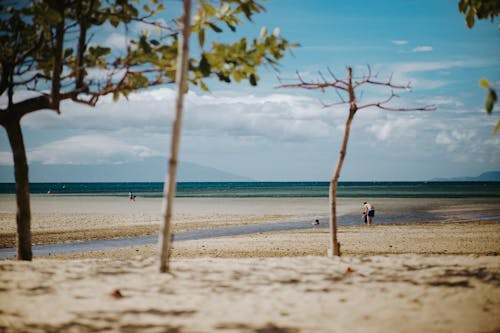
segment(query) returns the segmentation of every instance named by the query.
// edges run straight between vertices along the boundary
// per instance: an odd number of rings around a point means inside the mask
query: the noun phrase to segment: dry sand
[[[239,332],[250,333],[346,332],[500,332],[500,220],[454,223],[450,222],[342,227],[338,230],[344,256],[340,258],[324,257],[328,243],[328,229],[313,227],[307,230],[266,233],[191,241],[174,242],[172,274],[157,273],[156,245],[37,258],[32,262],[0,261],[0,332]],[[156,233],[159,221],[153,209],[157,203],[145,202],[143,206],[126,206],[115,199],[106,199],[83,205],[80,198],[59,198],[55,200],[39,197],[34,200],[34,230],[42,243],[65,240]],[[176,230],[316,217],[324,214],[324,201],[312,200],[295,200],[292,208],[287,200],[247,200],[226,202],[208,201],[180,202],[176,216]],[[409,209],[436,210],[471,216],[486,210],[498,214],[494,202],[453,200],[447,201],[388,201],[378,207]],[[12,203],[0,200],[0,240],[6,245],[12,231]],[[344,212],[359,210],[357,202],[346,200],[341,208]],[[124,206],[135,211],[124,212]]]
[[[500,262],[496,256],[459,256],[388,255],[384,256],[352,256],[339,258],[309,257],[223,259],[217,258],[181,259],[172,261],[173,274],[158,274],[156,262],[152,259],[119,261],[113,260],[85,260],[65,261],[38,259],[31,263],[7,261],[0,262],[0,331],[5,332],[250,332],[260,333],[331,332],[497,332],[500,328]]]

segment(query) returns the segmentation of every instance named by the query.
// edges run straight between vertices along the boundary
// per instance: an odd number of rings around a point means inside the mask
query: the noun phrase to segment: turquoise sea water
[[[372,197],[377,198],[465,198],[500,197],[500,182],[339,182],[337,197],[356,198]],[[328,197],[329,182],[323,182],[189,182],[177,184],[177,197],[216,197],[235,198],[268,197]],[[30,193],[46,193],[50,190],[53,195],[92,195],[125,196],[131,191],[138,197],[162,197],[163,183],[159,182],[142,182],[134,183],[120,182],[117,183],[30,183]],[[15,193],[15,184],[9,183],[0,183],[0,193]]]

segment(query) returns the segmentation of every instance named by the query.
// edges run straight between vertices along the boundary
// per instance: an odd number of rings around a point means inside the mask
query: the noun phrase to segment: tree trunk
[[[30,199],[29,186],[28,165],[22,132],[20,124],[20,119],[15,119],[4,125],[6,129],[13,154],[16,189],[16,197],[17,209],[16,213],[17,233],[17,260],[32,260],[31,227],[31,222]]]
[[[162,212],[163,212],[163,221],[160,233],[160,272],[169,272],[170,247],[171,239],[171,219],[173,211],[173,206],[176,190],[176,178],[179,146],[182,122],[183,102],[187,81],[187,63],[189,52],[190,18],[191,6],[191,0],[184,0],[183,17],[183,25],[182,32],[180,36],[177,60],[176,83],[177,81],[177,92],[176,113],[173,126],[171,145],[171,156],[169,161],[168,174],[168,178],[164,186],[164,196]]]
[[[351,109],[345,125],[345,129],[344,134],[342,145],[340,152],[339,157],[335,171],[330,183],[329,193],[330,211],[330,247],[328,251],[328,256],[341,256],[340,245],[337,238],[337,231],[336,208],[336,197],[338,181],[347,150],[348,141],[349,139],[350,127],[355,114],[355,109]]]
[[[352,80],[352,68],[347,66],[347,89],[349,96],[349,103],[350,105],[348,117],[346,121],[343,139],[338,161],[334,174],[330,182],[329,194],[330,212],[330,247],[328,250],[328,256],[341,256],[340,245],[337,238],[336,202],[336,197],[338,182],[345,157],[349,138],[351,124],[357,109],[356,100]]]

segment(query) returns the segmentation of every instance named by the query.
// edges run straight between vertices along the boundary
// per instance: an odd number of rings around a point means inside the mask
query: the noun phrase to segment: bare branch
[[[352,69],[348,68],[348,75],[347,80],[342,80],[336,77],[329,67],[328,71],[333,80],[328,81],[321,71],[319,71],[320,81],[318,82],[306,81],[297,70],[298,83],[289,84],[285,84],[280,80],[281,85],[277,88],[298,88],[310,90],[319,90],[324,91],[328,88],[333,88],[340,101],[328,104],[321,101],[322,107],[327,107],[345,104],[351,104],[352,110],[358,110],[373,107],[389,111],[432,111],[436,110],[436,105],[428,105],[421,107],[408,108],[392,107],[387,105],[397,96],[393,90],[400,90],[411,91],[410,82],[405,85],[397,84],[392,82],[393,78],[392,73],[386,81],[373,79],[379,74],[373,75],[371,66],[367,64],[367,73],[358,81],[352,82]],[[392,90],[390,94],[386,99],[379,102],[370,103],[359,106],[357,104],[357,99],[354,94],[355,90],[365,84],[369,85],[386,87]],[[340,91],[347,91],[350,95],[349,102],[343,97]],[[359,100],[363,95],[362,91]]]
[[[332,88],[341,90],[348,91],[347,87],[347,83],[341,80],[336,80],[333,82],[329,82],[322,76],[320,76],[324,79],[324,83],[312,82],[308,82],[304,80],[298,71],[296,72],[298,79],[299,83],[291,84],[282,84],[276,88],[300,88],[310,90],[314,90],[319,89],[323,91],[327,88]]]
[[[422,107],[410,108],[398,108],[388,107],[381,105],[377,105],[375,106],[383,110],[390,111],[398,111],[402,112],[409,111],[434,111],[437,109],[435,105],[427,105]]]
[[[371,72],[371,68],[369,64],[367,64],[367,73],[365,77],[367,80],[371,79],[372,75]]]
[[[373,107],[388,111],[432,111],[436,110],[436,109],[435,105],[428,105],[421,107],[408,108],[404,108],[390,107],[386,106],[392,99],[399,96],[395,94],[391,90],[391,95],[386,99],[380,102],[367,104],[360,106],[358,106],[358,110]]]
[[[341,101],[343,103],[347,103],[344,99],[343,97],[338,90],[339,89],[335,89],[335,91],[337,95]]]
[[[335,81],[340,81],[335,75],[332,70],[328,67],[328,69],[327,67],[328,71],[332,77]]]
[[[318,72],[320,76],[323,81],[323,83],[327,83],[328,82],[324,76],[323,75],[321,71],[318,71]]]
[[[338,83],[317,83],[301,82],[303,83],[291,84],[286,84],[278,86],[277,88],[300,88],[309,90],[313,90],[318,89],[323,90],[326,88],[333,88],[345,91],[347,91],[347,88],[339,85]]]
[[[15,82],[15,85],[18,86],[24,86],[30,83],[39,79],[50,80],[50,77],[47,76],[41,73],[36,73],[36,74],[26,80],[20,81]]]

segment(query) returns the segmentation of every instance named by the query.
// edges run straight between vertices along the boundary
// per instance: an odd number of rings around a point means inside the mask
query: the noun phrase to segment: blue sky
[[[367,64],[384,79],[392,74],[394,82],[405,84],[411,82],[413,92],[402,92],[394,105],[406,107],[436,104],[437,112],[390,112],[373,109],[362,109],[355,117],[341,180],[426,180],[438,177],[475,176],[485,171],[500,170],[500,135],[492,136],[492,129],[500,117],[498,104],[490,117],[483,112],[485,92],[478,84],[480,77],[487,77],[500,89],[500,22],[478,21],[473,29],[468,29],[457,9],[457,0],[390,0],[368,1],[272,0],[265,3],[267,11],[255,17],[253,24],[246,24],[238,30],[238,35],[257,36],[263,25],[271,31],[277,26],[286,39],[302,44],[281,62],[279,76],[290,81],[298,70],[305,78],[316,79],[318,71],[325,73],[329,67],[339,77],[344,76],[346,66],[352,66],[359,76],[366,72]],[[262,79],[256,89],[245,83],[228,85],[209,81],[210,94],[193,89],[187,96],[180,160],[220,169],[257,180],[276,181],[299,180],[329,180],[338,158],[347,106],[323,108],[322,103],[338,102],[334,90],[321,93],[295,89],[276,89],[279,83],[274,72],[264,69],[259,73]],[[141,162],[145,164],[168,155],[174,100],[174,86],[164,86],[134,94],[128,99],[114,103],[107,97],[94,109],[70,103],[64,103],[61,116],[45,110],[28,116],[23,123],[29,161],[39,165],[87,165],[90,174],[94,165],[124,165]],[[360,104],[384,100],[391,91],[365,88]],[[111,46],[123,39],[120,31],[104,28],[95,37]],[[13,164],[6,136],[3,130],[0,134],[0,165]],[[166,1],[167,10],[177,11],[178,1]],[[86,175],[78,174],[74,181],[85,181]],[[225,34],[216,38],[232,38]]]

